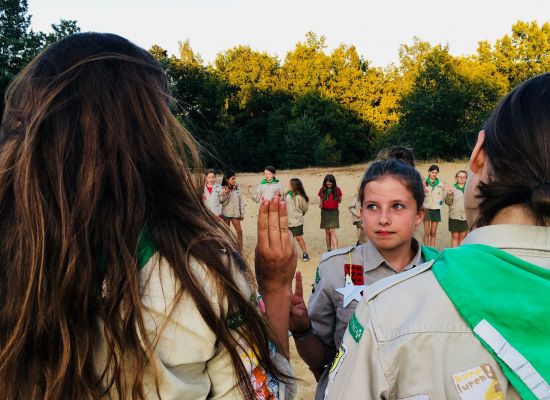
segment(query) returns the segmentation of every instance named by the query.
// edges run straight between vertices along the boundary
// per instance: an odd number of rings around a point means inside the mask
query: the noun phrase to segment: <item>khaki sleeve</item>
[[[309,203],[304,199],[300,197],[301,199],[301,203],[302,203],[301,207],[302,213],[304,216],[307,212],[309,207]]]
[[[326,399],[390,399],[391,388],[385,372],[381,349],[370,317],[372,302],[360,302],[348,326],[337,356],[330,368],[329,381],[326,392]]]
[[[330,267],[327,262],[322,262],[318,268],[318,276],[314,285],[314,290],[310,297],[308,304],[308,312],[311,323],[316,336],[321,340],[326,350],[326,357],[327,363],[331,360],[336,351],[336,345],[334,342],[334,333],[336,321],[336,308],[331,295],[335,288],[330,283],[328,275],[331,271],[326,267]]]
[[[454,194],[452,193],[446,193],[445,200],[445,204],[448,204],[446,205],[451,206],[453,204]]]
[[[220,193],[219,194],[219,198],[220,204],[224,204],[228,201],[230,193],[231,192],[227,193],[222,189]]]

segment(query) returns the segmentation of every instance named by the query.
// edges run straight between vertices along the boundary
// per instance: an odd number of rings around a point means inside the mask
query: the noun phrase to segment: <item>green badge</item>
[[[315,284],[316,284],[320,281],[319,268],[320,267],[317,267],[315,279]]]
[[[364,331],[364,327],[360,324],[356,317],[355,313],[354,313],[348,326],[349,328],[349,332],[350,334],[356,342],[357,343],[359,343]]]

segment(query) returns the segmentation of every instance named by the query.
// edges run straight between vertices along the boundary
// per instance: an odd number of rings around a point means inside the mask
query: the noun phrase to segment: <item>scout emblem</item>
[[[361,292],[368,286],[362,285],[355,285],[352,281],[348,273],[345,278],[345,286],[342,288],[335,288],[336,291],[344,296],[343,303],[343,308],[346,308],[353,300],[360,301],[362,296]]]

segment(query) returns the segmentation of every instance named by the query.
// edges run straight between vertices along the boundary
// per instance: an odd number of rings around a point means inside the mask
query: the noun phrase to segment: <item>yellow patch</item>
[[[494,371],[490,364],[483,364],[481,365],[452,375],[453,382],[461,400],[477,400],[481,399],[490,400],[504,400],[505,398]]]

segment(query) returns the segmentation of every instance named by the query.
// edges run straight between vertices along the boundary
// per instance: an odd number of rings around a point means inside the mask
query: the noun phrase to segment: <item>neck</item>
[[[537,221],[535,216],[531,210],[525,205],[516,204],[502,209],[498,211],[494,218],[490,221],[489,225],[507,224],[530,225],[537,225]]]
[[[377,249],[380,253],[389,264],[394,271],[398,273],[402,272],[405,267],[409,264],[416,254],[413,250],[409,241],[407,244],[395,249],[387,250]]]

